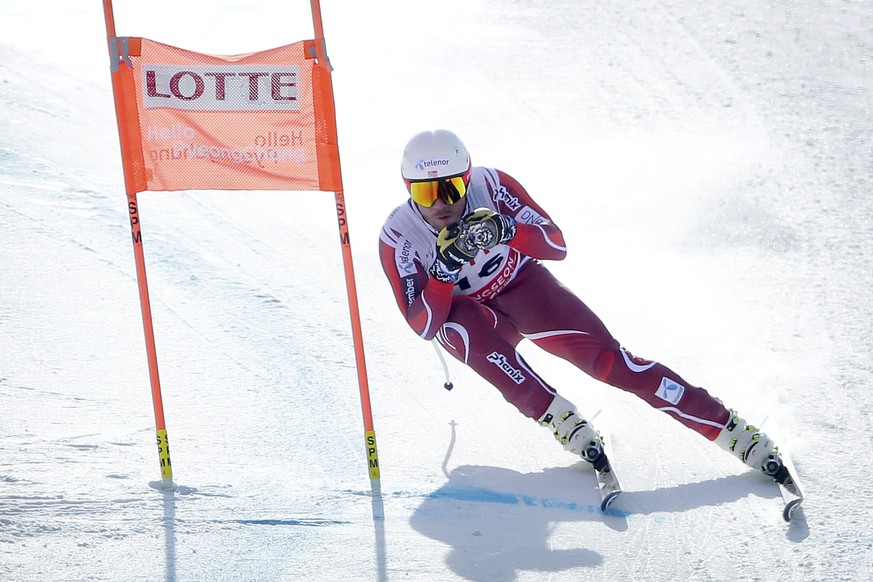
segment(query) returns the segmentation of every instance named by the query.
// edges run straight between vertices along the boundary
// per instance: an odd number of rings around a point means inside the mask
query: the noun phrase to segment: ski
[[[622,492],[620,483],[612,462],[613,457],[611,445],[611,437],[609,439],[608,428],[601,410],[594,414],[591,420],[593,425],[600,434],[604,451],[605,463],[599,468],[595,468],[598,490],[601,498],[600,510],[605,513],[611,505]]]
[[[789,457],[784,452],[780,452],[783,465],[788,470],[788,474],[782,483],[777,482],[784,503],[782,516],[786,522],[790,522],[800,508],[801,504],[804,499],[803,489],[798,478],[797,473]]]
[[[614,470],[608,454],[604,453],[606,464],[600,469],[595,469],[597,480],[597,484],[601,499],[600,510],[606,512],[615,500],[622,492],[618,478]]]
[[[778,453],[779,464],[773,467],[774,471],[764,473],[774,477],[784,471],[786,474],[784,479],[776,480],[783,502],[782,516],[786,522],[790,522],[800,508],[800,506],[804,499],[804,494],[797,472],[789,455],[781,449],[777,449]],[[769,420],[766,416],[759,426],[766,427],[767,432],[774,436],[778,437],[780,432],[773,422],[767,424]],[[773,458],[771,453],[769,460]]]

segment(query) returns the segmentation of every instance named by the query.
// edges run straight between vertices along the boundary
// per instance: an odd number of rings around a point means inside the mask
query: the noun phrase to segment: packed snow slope
[[[329,193],[269,192],[142,193],[139,201],[176,491],[161,492],[150,392],[100,2],[0,2],[0,580],[158,580],[868,580],[873,578],[871,396],[873,209],[873,3],[855,0],[804,0],[788,3],[703,3],[691,0],[625,2],[454,0],[440,3],[322,1],[328,50],[333,65],[344,181],[382,475],[382,497],[371,496],[333,196]],[[805,479],[804,519],[785,524],[776,487],[663,414],[524,343],[519,349],[544,377],[589,414],[604,410],[625,492],[609,515],[599,513],[593,475],[474,374],[450,361],[455,389],[447,393],[433,348],[407,329],[378,265],[376,242],[383,219],[406,195],[397,173],[402,147],[413,133],[440,126],[461,134],[478,165],[497,166],[518,178],[564,229],[570,256],[549,267],[596,311],[629,350],[665,363],[778,435]],[[115,1],[117,31],[203,52],[236,55],[313,37],[308,2]]]

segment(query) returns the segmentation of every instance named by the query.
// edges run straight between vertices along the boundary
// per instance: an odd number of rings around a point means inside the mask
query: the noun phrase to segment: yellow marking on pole
[[[165,429],[157,429],[157,442],[161,471],[161,475],[163,479],[172,479],[172,470],[167,432]]]
[[[380,474],[376,441],[375,432],[371,430],[365,432],[365,438],[368,460],[369,472],[371,480],[376,480],[380,479]]]

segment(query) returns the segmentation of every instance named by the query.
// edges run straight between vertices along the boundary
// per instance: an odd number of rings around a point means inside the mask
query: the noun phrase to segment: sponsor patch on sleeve
[[[517,221],[523,224],[535,225],[548,221],[543,216],[529,206],[525,206],[515,217]]]
[[[398,272],[402,278],[417,274],[417,269],[413,257],[412,243],[406,237],[399,239],[395,252],[395,261]]]
[[[684,394],[685,387],[666,377],[663,377],[660,385],[656,393],[656,396],[663,400],[675,405],[679,403]]]

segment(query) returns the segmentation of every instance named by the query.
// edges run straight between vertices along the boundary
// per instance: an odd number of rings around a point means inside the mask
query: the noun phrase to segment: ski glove
[[[463,217],[461,223],[461,232],[459,236],[467,247],[478,249],[490,249],[499,244],[507,243],[515,237],[516,231],[516,220],[510,216],[498,213],[486,208],[480,208]]]
[[[438,235],[436,243],[436,259],[430,270],[432,276],[442,282],[454,282],[457,278],[462,265],[473,259],[478,252],[478,247],[466,245],[466,239],[461,237],[463,225],[456,223],[443,228]]]

